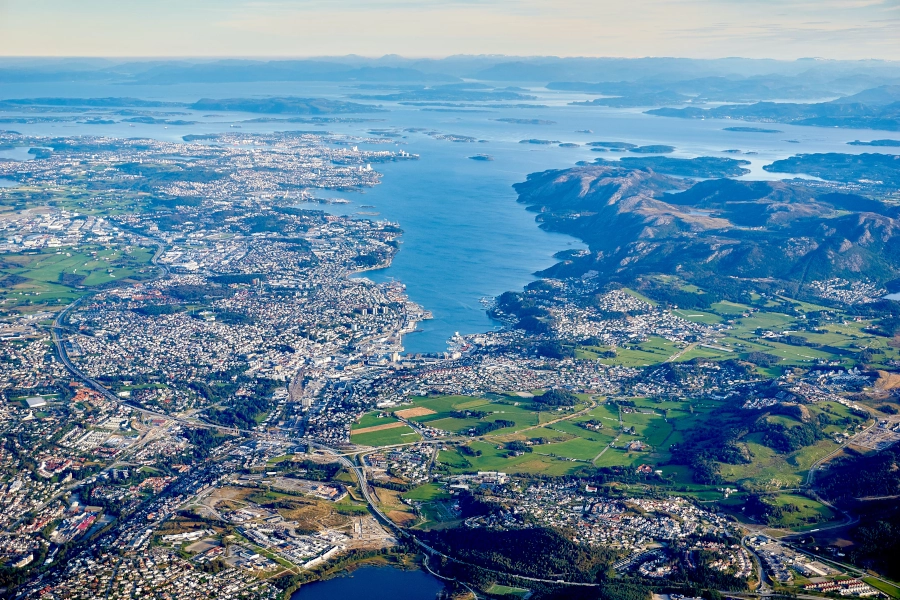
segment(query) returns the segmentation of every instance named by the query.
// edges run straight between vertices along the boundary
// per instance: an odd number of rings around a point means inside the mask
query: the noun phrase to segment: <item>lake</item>
[[[327,600],[350,599],[381,600],[434,600],[444,586],[437,578],[421,570],[403,570],[391,567],[378,567],[366,566],[355,570],[351,573],[324,581],[304,585],[291,596],[291,600]]]
[[[535,89],[537,108],[494,108],[441,112],[386,101],[387,112],[358,116],[380,120],[366,123],[330,123],[325,126],[283,123],[240,123],[243,133],[311,129],[362,136],[375,129],[391,130],[396,135],[371,148],[404,150],[421,155],[421,160],[372,165],[385,175],[380,186],[357,193],[322,192],[322,196],[343,198],[350,203],[309,207],[397,222],[404,231],[401,248],[390,268],[364,274],[375,281],[398,280],[406,284],[409,297],[434,313],[434,319],[420,324],[419,331],[404,338],[406,352],[442,352],[453,332],[474,333],[495,327],[479,300],[510,290],[518,290],[535,278],[534,273],[553,265],[557,251],[584,247],[577,239],[540,230],[532,214],[519,204],[512,186],[534,172],[573,166],[577,161],[618,158],[621,154],[593,152],[583,144],[592,141],[626,141],[640,145],[665,144],[676,147],[672,157],[719,156],[749,160],[750,179],[780,179],[784,176],[763,171],[764,164],[799,153],[822,152],[861,153],[872,149],[846,145],[849,140],[878,138],[884,132],[778,125],[780,135],[726,131],[735,121],[670,119],[642,114],[642,110],[567,105],[584,95]],[[342,98],[355,90],[327,84],[267,83],[252,86],[218,85],[132,86],[124,93],[120,87],[99,85],[0,84],[0,98],[62,96],[104,97],[125,95],[147,99],[193,101],[201,97],[234,97],[266,94]],[[210,114],[186,110],[176,118],[198,121],[185,127],[138,124],[35,123],[14,125],[23,134],[55,136],[100,135],[180,140],[183,135],[235,131],[231,125],[260,115],[233,113]],[[461,143],[435,138],[413,128],[467,136],[483,142]],[[518,143],[531,138],[580,144],[576,147]],[[542,124],[506,123],[497,118],[538,119]],[[489,154],[493,161],[470,160],[476,154]],[[879,148],[878,152],[897,153],[900,149]]]

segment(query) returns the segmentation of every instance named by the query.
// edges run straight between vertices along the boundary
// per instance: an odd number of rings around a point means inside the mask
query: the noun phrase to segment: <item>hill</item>
[[[282,97],[272,97],[268,98],[235,98],[219,100],[204,98],[189,106],[193,109],[207,111],[233,111],[274,114],[331,114],[377,112],[379,108],[369,105],[335,100],[316,98]]]
[[[591,252],[562,262],[545,272],[550,276],[576,276],[592,270],[606,277],[625,281],[647,273],[678,274],[687,279],[712,275],[797,281],[843,277],[854,281],[864,276],[884,283],[900,276],[900,241],[896,208],[857,194],[837,193],[797,183],[716,179],[696,183],[656,172],[650,168],[634,168],[611,162],[553,171],[531,174],[526,182],[515,185],[520,201],[538,214],[543,228],[576,236],[588,243]]]
[[[895,131],[900,130],[900,86],[882,86],[863,91],[854,95],[827,102],[811,103],[758,102],[751,104],[726,105],[707,109],[695,107],[676,108],[666,107],[649,110],[647,114],[670,117],[693,119],[735,119],[754,122],[782,123],[811,126],[875,129]]]

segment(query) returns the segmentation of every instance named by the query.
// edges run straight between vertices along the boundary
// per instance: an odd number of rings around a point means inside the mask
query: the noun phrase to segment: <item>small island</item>
[[[588,146],[598,148],[622,150],[629,150],[638,147],[636,144],[630,144],[632,143],[613,141],[614,142],[606,141],[598,141],[594,142],[590,142],[586,144]]]
[[[647,145],[645,146],[640,146],[629,149],[630,152],[644,154],[666,154],[674,152],[675,148],[668,145]]]
[[[559,147],[566,148],[575,148],[580,147],[580,144],[576,143],[569,142],[567,143],[561,143],[560,142]]]
[[[524,144],[547,145],[558,144],[561,142],[558,140],[551,140],[535,139],[531,138],[533,139],[528,139],[522,140],[518,143]]]
[[[493,119],[494,121],[513,124],[534,125],[551,125],[556,124],[556,121],[549,120],[535,119],[509,118],[499,118],[497,119]]]
[[[858,140],[853,141],[848,143],[848,145],[859,146],[888,147],[900,147],[900,140],[888,139],[879,139],[866,142]]]
[[[486,154],[478,154],[476,155],[471,156],[467,157],[471,160],[480,161],[493,161],[494,157],[490,155]]]
[[[782,133],[781,130],[756,127],[748,126],[736,126],[732,127],[727,127],[722,130],[725,131],[745,133],[762,133],[771,134]]]

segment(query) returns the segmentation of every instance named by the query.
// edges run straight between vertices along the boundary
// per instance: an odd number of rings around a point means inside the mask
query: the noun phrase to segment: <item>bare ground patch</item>
[[[386,516],[392,521],[398,525],[403,526],[416,521],[416,517],[412,514],[398,511],[394,510],[387,513]]]
[[[875,387],[880,390],[889,391],[900,387],[900,374],[891,373],[886,371],[878,371],[879,377],[875,383]]]
[[[436,414],[434,411],[425,407],[415,407],[412,408],[395,411],[395,415],[399,417],[408,419],[410,418],[430,415],[432,414]]]
[[[399,422],[398,422],[374,426],[357,429],[351,431],[351,434],[354,435],[390,429],[397,428],[406,427],[405,423]]]
[[[332,507],[317,503],[309,505],[294,504],[289,508],[278,508],[278,513],[287,520],[294,521],[299,528],[309,531],[320,531],[324,529],[342,527],[350,524],[350,519],[335,512]]]

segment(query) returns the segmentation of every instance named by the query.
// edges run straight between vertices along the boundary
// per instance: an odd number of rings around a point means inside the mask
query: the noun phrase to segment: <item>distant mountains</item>
[[[369,66],[355,67],[327,61],[217,61],[210,63],[191,65],[163,65],[135,75],[130,83],[145,85],[167,85],[183,83],[220,83],[282,81],[370,82],[375,81],[408,82],[446,82],[459,81],[457,77],[440,73],[426,73],[417,69],[401,67]]]
[[[795,282],[841,277],[854,280],[864,276],[883,283],[900,277],[900,209],[864,196],[786,182],[713,179],[696,183],[650,170],[605,162],[595,165],[531,174],[525,182],[515,185],[520,201],[537,213],[543,228],[579,237],[589,245],[590,253],[561,262],[544,273],[549,276],[577,276],[593,270],[608,278],[626,281],[650,273],[678,274],[687,280],[709,277],[765,278]]]
[[[289,97],[277,97],[215,99],[205,98],[193,103],[148,101],[125,97],[87,98],[44,98],[16,99],[0,101],[0,110],[23,110],[27,108],[38,109],[42,107],[64,108],[72,110],[102,108],[186,108],[205,111],[232,111],[267,114],[316,115],[346,114],[378,112],[382,109],[372,105],[338,100],[315,98]],[[133,122],[157,122],[153,118],[145,115],[126,120]]]
[[[392,55],[379,58],[352,56],[294,60],[155,60],[123,62],[105,59],[0,59],[0,79],[5,85],[58,83],[61,97],[70,89],[88,95],[93,84],[129,89],[176,85],[288,83],[327,82],[341,84],[349,101],[401,102],[434,110],[456,110],[480,102],[516,102],[535,100],[530,90],[542,86],[567,94],[571,103],[587,107],[648,108],[653,115],[694,119],[719,118],[760,122],[900,131],[900,62],[799,60],[793,61],[734,59],[703,60],[670,58],[584,58],[481,56],[454,56],[441,59],[409,59]],[[360,106],[312,104],[274,102],[269,105],[275,113],[320,114],[364,111]],[[171,106],[167,103],[122,98],[114,106],[104,92],[78,106],[148,108]],[[34,100],[10,100],[0,103],[0,110],[14,110]],[[71,107],[67,98],[43,99],[44,106]],[[264,101],[257,107],[247,104],[253,112],[264,112]],[[256,90],[283,89],[279,86],[256,86]],[[730,103],[708,109],[704,103]]]
[[[867,89],[855,94],[833,100],[831,104],[861,104],[871,106],[886,106],[900,102],[900,85],[885,85],[874,88]]]
[[[681,103],[688,101],[719,101],[742,102],[777,99],[806,99],[838,94],[837,90],[844,86],[838,82],[804,81],[803,77],[788,77],[776,75],[762,77],[740,78],[719,76],[680,80],[622,81],[593,83],[579,82],[552,82],[547,85],[548,89],[600,94],[625,99],[633,99],[635,106],[648,106]],[[644,98],[646,103],[642,104],[637,103],[638,98]]]
[[[424,101],[475,102],[494,101],[527,100],[537,99],[534,95],[520,93],[525,90],[515,89],[492,89],[486,86],[476,84],[468,85],[458,85],[450,84],[416,89],[410,89],[384,94],[351,94],[349,98],[365,100],[390,101],[403,101],[407,102]]]
[[[735,119],[771,123],[775,122],[811,126],[878,129],[893,131],[900,131],[900,85],[887,85],[865,90],[855,95],[819,103],[788,103],[762,102],[746,105],[728,105],[707,109],[695,107],[675,108],[667,107],[654,109],[646,112],[653,115],[692,119]]]
[[[314,115],[377,112],[378,108],[370,105],[334,100],[317,98],[273,97],[271,98],[237,98],[216,100],[212,99],[203,99],[187,106],[192,109],[207,111],[232,111],[271,114],[291,114]]]
[[[0,78],[5,84],[68,82],[89,83],[94,82],[157,85],[216,83],[328,81],[339,82],[449,83],[464,80],[477,80],[545,85],[552,81],[550,88],[622,97],[663,92],[671,92],[713,101],[743,101],[820,98],[849,95],[885,84],[900,84],[900,64],[882,61],[756,60],[735,58],[710,60],[671,58],[599,58],[515,57],[498,55],[454,56],[441,59],[409,59],[394,55],[372,58],[351,56],[295,60],[167,60],[121,61],[106,59],[0,59]]]

